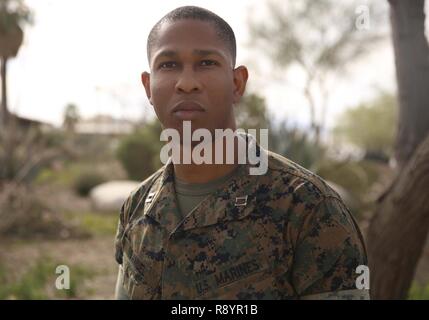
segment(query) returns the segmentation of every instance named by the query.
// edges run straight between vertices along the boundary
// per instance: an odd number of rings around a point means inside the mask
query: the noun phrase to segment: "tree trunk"
[[[8,59],[16,56],[22,44],[23,40],[23,32],[20,26],[14,21],[9,27],[7,31],[3,30],[0,34],[0,46],[1,68],[2,93],[2,97],[0,113],[0,128],[5,127],[8,123],[8,119],[10,118],[10,114],[8,110],[7,99],[7,81],[6,77],[7,73],[7,65]]]
[[[412,281],[418,261],[423,249],[429,229],[429,203],[427,195],[429,188],[429,52],[427,40],[424,34],[424,0],[405,1],[401,0],[389,0],[391,17],[392,33],[398,86],[399,102],[399,119],[395,155],[398,163],[396,180],[378,201],[376,210],[369,227],[367,237],[371,285],[371,295],[373,299],[405,299]]]
[[[8,122],[9,115],[7,103],[7,87],[6,83],[7,69],[7,62],[8,58],[6,57],[2,57],[1,60],[1,79],[2,87],[1,85],[2,91],[1,103],[0,118],[0,128],[4,128]]]
[[[412,281],[419,258],[422,252],[429,229],[429,202],[427,194],[429,187],[429,134],[392,185],[388,193],[380,199],[374,216],[371,222],[367,235],[371,288],[371,298],[376,299],[405,299]]]
[[[417,147],[423,140],[429,131],[429,49],[428,42],[425,36],[425,25],[424,0],[403,1],[401,0],[390,0],[390,7],[393,45],[394,47],[396,71],[397,76],[399,100],[399,120],[395,154],[399,167],[403,167],[410,158]]]

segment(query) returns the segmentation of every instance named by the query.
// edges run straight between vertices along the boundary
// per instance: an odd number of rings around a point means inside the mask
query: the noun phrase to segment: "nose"
[[[201,91],[201,84],[192,68],[184,68],[182,72],[180,74],[178,80],[176,84],[176,91],[180,93],[193,93]]]

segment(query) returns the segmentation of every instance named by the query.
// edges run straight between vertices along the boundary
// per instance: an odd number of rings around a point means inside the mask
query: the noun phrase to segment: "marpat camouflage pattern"
[[[368,264],[363,239],[357,224],[338,194],[319,177],[284,157],[261,148],[251,136],[247,136],[249,147],[257,148],[258,152],[266,152],[268,157],[268,172],[264,175],[249,175],[250,164],[239,165],[238,173],[214,193],[206,198],[182,220],[176,203],[174,185],[174,168],[171,161],[147,179],[126,200],[121,209],[116,238],[116,261],[123,266],[123,286],[130,299],[369,299],[369,291],[356,289],[356,267]]]

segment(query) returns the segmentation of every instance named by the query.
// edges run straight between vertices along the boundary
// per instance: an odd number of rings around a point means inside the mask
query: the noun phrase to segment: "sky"
[[[244,64],[249,70],[248,91],[256,90],[266,98],[269,112],[278,120],[284,119],[304,125],[309,123],[309,110],[298,86],[289,83],[300,83],[300,74],[292,69],[288,75],[288,83],[272,77],[272,67],[261,54],[257,54],[247,45],[249,38],[247,17],[263,11],[267,3],[261,0],[207,1],[191,1],[169,0],[157,1],[123,0],[25,0],[26,4],[34,11],[34,25],[24,27],[25,39],[17,57],[10,60],[8,67],[8,78],[9,108],[19,115],[60,125],[62,121],[64,108],[69,103],[76,103],[82,116],[87,117],[102,113],[121,118],[136,119],[153,117],[154,113],[147,99],[140,81],[141,72],[148,69],[146,57],[146,38],[152,26],[167,12],[182,5],[195,5],[204,7],[223,17],[233,27],[237,40],[237,65]],[[373,97],[379,89],[394,92],[396,87],[393,55],[391,45],[388,40],[381,44],[363,60],[353,65],[351,73],[333,86],[327,116],[329,126],[343,110]],[[363,0],[356,5],[367,2]]]

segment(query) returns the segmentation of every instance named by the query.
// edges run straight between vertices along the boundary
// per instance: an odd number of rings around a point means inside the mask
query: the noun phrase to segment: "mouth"
[[[183,101],[177,104],[176,104],[172,110],[173,115],[178,118],[182,120],[190,120],[195,119],[195,118],[200,116],[205,113],[205,109],[198,103],[193,101]]]

